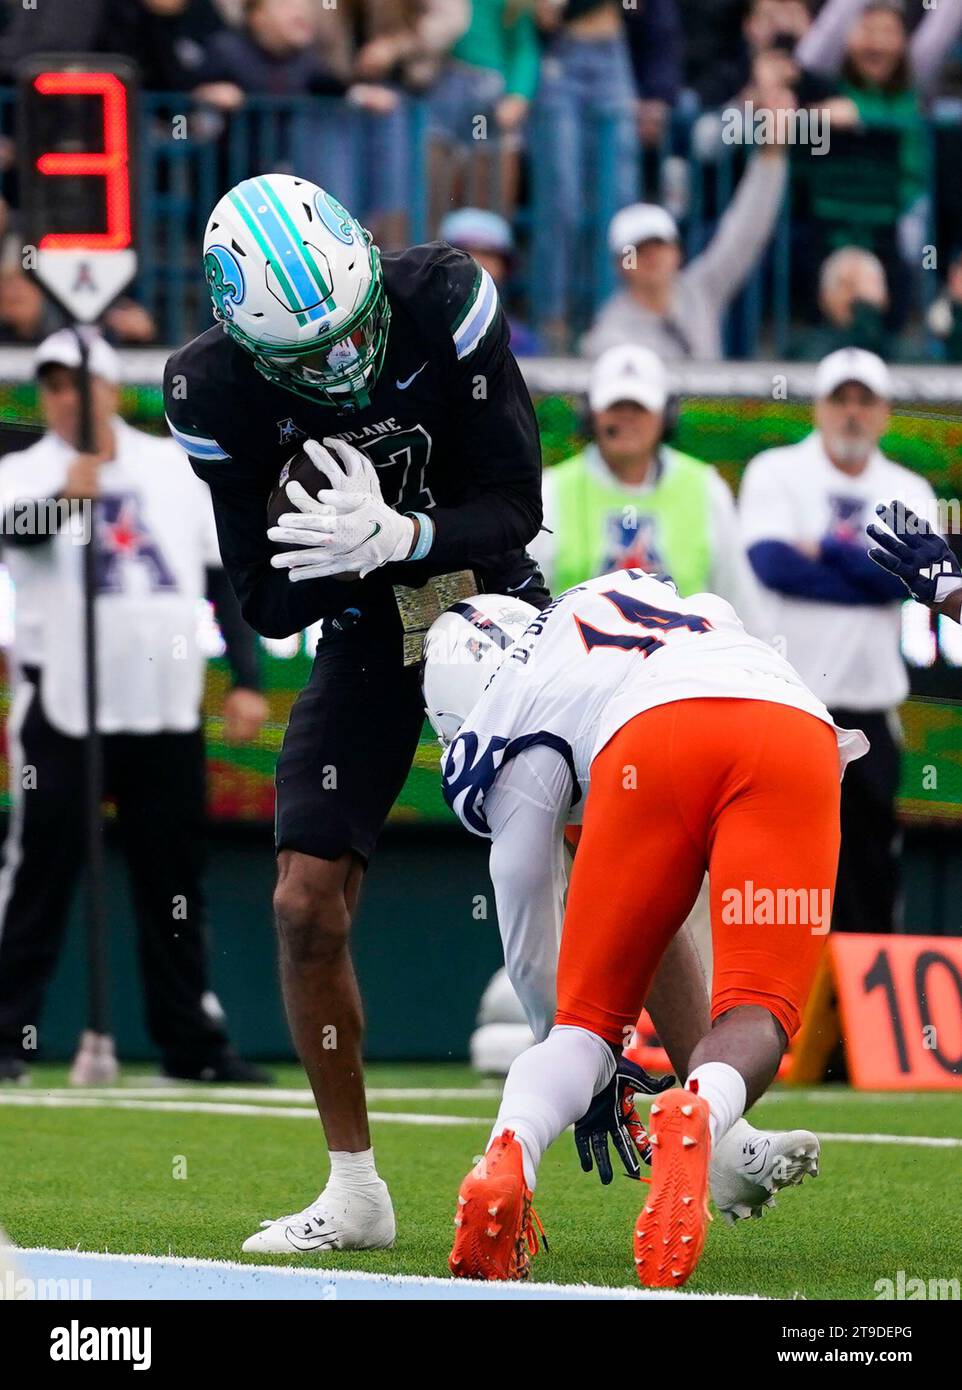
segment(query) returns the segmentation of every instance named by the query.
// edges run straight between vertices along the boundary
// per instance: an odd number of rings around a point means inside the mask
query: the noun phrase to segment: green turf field
[[[0,1222],[19,1245],[286,1263],[292,1258],[239,1255],[240,1244],[262,1219],[297,1210],[315,1197],[326,1176],[325,1148],[298,1068],[276,1068],[280,1094],[224,1088],[162,1087],[129,1072],[110,1092],[67,1092],[63,1069],[35,1068],[29,1088],[0,1088]],[[873,1299],[877,1279],[962,1279],[962,1095],[864,1094],[827,1086],[816,1091],[778,1091],[755,1110],[753,1121],[771,1128],[810,1127],[823,1135],[822,1176],[784,1194],[762,1220],[712,1225],[701,1265],[687,1286],[691,1291],[759,1294],[780,1297]],[[485,1141],[497,1105],[498,1083],[479,1079],[464,1066],[372,1066],[367,1077],[379,1169],[391,1186],[398,1219],[398,1241],[393,1251],[309,1257],[312,1264],[397,1273],[444,1275],[457,1185]],[[644,1189],[618,1176],[607,1190],[579,1169],[571,1136],[565,1135],[545,1159],[535,1200],[552,1248],[535,1261],[533,1278],[557,1282],[633,1286],[629,1235]],[[83,1101],[77,1109],[43,1102]],[[911,1136],[944,1143],[910,1144]],[[255,1113],[227,1114],[230,1105]]]

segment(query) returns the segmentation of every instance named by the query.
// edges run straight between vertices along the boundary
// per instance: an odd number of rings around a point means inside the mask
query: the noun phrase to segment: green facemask
[[[371,247],[372,278],[367,295],[352,316],[334,331],[320,334],[309,343],[294,347],[267,345],[250,337],[231,320],[215,311],[229,336],[254,358],[256,368],[265,379],[307,400],[342,409],[361,409],[370,403],[371,394],[383,364],[391,318],[391,309],[384,286],[378,249]]]

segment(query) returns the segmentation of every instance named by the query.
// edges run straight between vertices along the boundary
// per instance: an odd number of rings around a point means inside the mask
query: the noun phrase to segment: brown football
[[[290,456],[280,472],[277,483],[270,495],[267,507],[267,523],[269,527],[279,524],[281,516],[297,509],[285,493],[288,481],[297,480],[310,495],[316,498],[320,491],[330,486],[329,480],[316,467],[302,447]],[[355,570],[332,576],[344,582],[356,580],[359,576]],[[273,542],[275,549],[282,551],[291,549],[290,544]]]
[[[305,451],[301,448],[291,455],[282,468],[276,485],[272,491],[268,502],[267,513],[268,527],[277,525],[282,515],[297,510],[286,494],[286,486],[289,481],[297,480],[310,495],[316,498],[319,492],[329,486],[328,480],[316,467]]]

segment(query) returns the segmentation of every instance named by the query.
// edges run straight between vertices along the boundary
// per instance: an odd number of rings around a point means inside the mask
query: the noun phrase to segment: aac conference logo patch
[[[238,260],[228,248],[218,245],[209,248],[204,258],[205,275],[218,313],[226,320],[234,317],[234,308],[242,303],[246,292],[244,277]]]

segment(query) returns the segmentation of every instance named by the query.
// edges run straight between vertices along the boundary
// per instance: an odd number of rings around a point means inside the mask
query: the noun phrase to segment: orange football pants
[[[559,959],[557,1023],[585,1027],[618,1046],[627,1042],[664,950],[691,911],[707,868],[709,872],[713,950],[712,1019],[741,1004],[768,1008],[790,1038],[797,1030],[829,925],[839,849],[840,768],[836,737],[830,726],[804,711],[770,702],[721,698],[682,700],[642,712],[624,725],[594,759],[581,834],[571,876]]]

